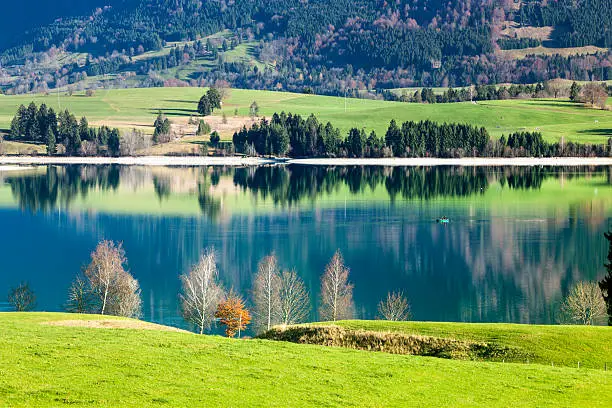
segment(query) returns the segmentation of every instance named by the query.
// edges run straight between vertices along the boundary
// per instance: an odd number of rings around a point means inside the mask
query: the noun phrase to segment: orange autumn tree
[[[246,329],[251,320],[251,315],[245,307],[244,300],[233,292],[233,291],[228,294],[227,298],[218,305],[215,315],[222,325],[226,326],[225,334],[229,337],[235,337],[235,335],[241,331]]]

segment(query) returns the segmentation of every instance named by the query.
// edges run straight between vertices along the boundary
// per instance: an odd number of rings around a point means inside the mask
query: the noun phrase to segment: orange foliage
[[[245,330],[248,325],[251,321],[251,316],[249,312],[245,307],[243,299],[232,292],[230,292],[226,299],[218,305],[215,317],[219,319],[221,324],[226,326],[225,334],[229,337],[234,337],[240,331]]]

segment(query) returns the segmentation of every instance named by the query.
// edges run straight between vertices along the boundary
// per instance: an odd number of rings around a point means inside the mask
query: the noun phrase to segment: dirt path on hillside
[[[100,320],[66,320],[52,321],[41,323],[41,324],[50,326],[69,327],[91,328],[100,329],[125,329],[148,330],[160,331],[177,332],[189,333],[187,331],[172,327],[155,324],[137,320],[107,319],[102,319]]]

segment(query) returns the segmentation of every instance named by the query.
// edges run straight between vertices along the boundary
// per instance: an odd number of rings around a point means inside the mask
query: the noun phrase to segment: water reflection
[[[612,168],[584,168],[509,167],[499,168],[473,167],[394,167],[354,166],[332,167],[291,165],[236,168],[229,167],[157,169],[142,167],[116,166],[50,166],[43,171],[4,177],[21,209],[33,212],[51,210],[57,207],[67,207],[78,198],[85,199],[91,190],[106,191],[116,191],[122,185],[130,189],[147,188],[150,182],[159,201],[167,200],[174,194],[187,193],[196,197],[202,213],[214,219],[221,214],[221,200],[215,189],[223,180],[232,182],[234,188],[248,193],[254,198],[269,199],[276,205],[284,207],[291,206],[306,200],[313,202],[323,195],[330,195],[345,187],[353,195],[382,188],[391,202],[398,198],[414,200],[430,200],[443,197],[465,197],[484,194],[493,183],[511,190],[539,190],[546,179],[557,179],[570,181],[576,178],[590,178],[604,175],[607,185],[612,185]]]
[[[59,310],[68,286],[100,238],[124,241],[131,270],[143,286],[146,318],[160,323],[181,324],[177,308],[178,275],[195,262],[201,250],[212,245],[217,249],[224,283],[248,296],[257,261],[273,250],[284,268],[295,268],[308,285],[316,309],[319,278],[328,259],[340,247],[350,268],[360,317],[375,318],[377,302],[390,290],[403,290],[412,301],[415,318],[425,320],[541,322],[553,323],[555,307],[566,289],[577,280],[598,278],[606,252],[602,233],[608,229],[612,208],[611,168],[481,168],[442,167],[416,168],[275,166],[251,168],[162,168],[103,166],[42,167],[30,173],[6,174],[0,186],[0,257],[0,293],[21,280],[28,279],[37,290],[42,309]],[[449,225],[441,226],[432,221],[444,214],[452,219]]]

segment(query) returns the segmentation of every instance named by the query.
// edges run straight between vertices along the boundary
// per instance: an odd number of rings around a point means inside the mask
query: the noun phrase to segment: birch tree
[[[387,298],[379,303],[378,309],[380,317],[386,320],[393,321],[408,321],[411,317],[410,305],[408,301],[401,292],[389,292]]]
[[[205,330],[209,328],[214,318],[216,308],[223,295],[223,291],[218,281],[218,272],[214,250],[210,248],[201,255],[198,263],[192,267],[189,273],[181,275],[182,291],[180,295],[183,316],[185,320],[197,327],[200,334],[203,334]]]
[[[353,285],[348,282],[349,269],[344,265],[344,261],[339,249],[334,255],[328,265],[322,278],[321,289],[321,295],[320,318],[325,321],[335,321],[339,320],[350,319],[354,317],[353,294],[352,296]]]
[[[278,323],[280,301],[279,303],[279,289],[280,277],[278,263],[276,256],[272,254],[263,258],[258,265],[258,271],[255,277],[253,288],[253,297],[255,320],[255,324],[258,329],[268,330],[274,325]]]
[[[103,315],[107,314],[128,317],[139,317],[141,313],[141,303],[140,288],[138,282],[125,268],[127,261],[121,242],[117,244],[111,241],[104,240],[100,242],[91,256],[91,261],[84,273],[89,285],[90,291],[96,299],[98,304],[96,311]]]
[[[303,280],[299,277],[295,271],[283,271],[280,276],[279,285],[279,310],[280,314],[279,319],[281,324],[286,325],[301,323],[306,321],[310,314],[311,307],[309,295],[304,284]]]
[[[606,305],[601,292],[597,284],[592,282],[578,282],[571,288],[570,292],[561,305],[562,321],[565,323],[587,325],[600,324],[604,323],[607,315],[606,310]]]

